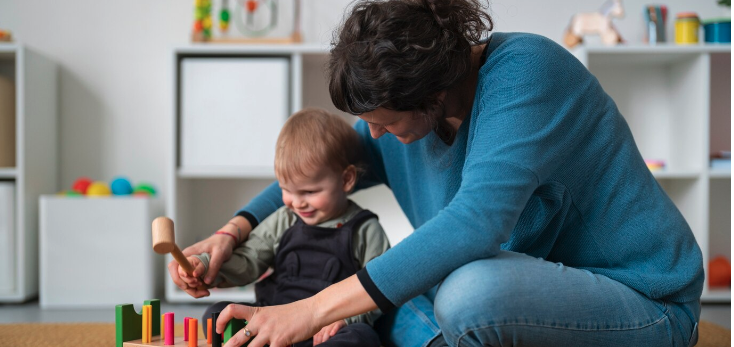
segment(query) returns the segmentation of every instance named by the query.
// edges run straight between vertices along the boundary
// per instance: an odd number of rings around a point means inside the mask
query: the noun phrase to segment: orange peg
[[[197,319],[193,318],[189,318],[189,337],[188,346],[191,347],[196,347],[198,346],[197,341],[198,343],[198,323]]]

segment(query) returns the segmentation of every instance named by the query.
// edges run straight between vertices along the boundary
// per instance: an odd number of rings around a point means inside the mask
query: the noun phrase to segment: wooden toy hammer
[[[152,232],[153,250],[159,254],[164,254],[171,253],[174,258],[188,275],[193,276],[194,269],[187,259],[178,247],[175,242],[174,225],[172,220],[166,217],[161,216],[156,218],[152,223]],[[196,289],[200,290],[204,290],[207,288],[203,285]]]

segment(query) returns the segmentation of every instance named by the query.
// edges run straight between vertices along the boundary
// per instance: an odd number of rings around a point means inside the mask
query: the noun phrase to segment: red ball
[[[72,190],[77,192],[81,194],[86,194],[88,188],[91,184],[93,182],[90,178],[86,177],[80,177],[74,182],[72,186]]]
[[[248,0],[246,3],[246,5],[247,11],[251,13],[256,11],[258,6],[258,5],[257,1],[252,0]]]
[[[731,266],[729,262],[725,257],[721,256],[717,256],[709,262],[709,271],[708,275],[709,282],[709,286],[714,287],[729,287],[731,283]]]

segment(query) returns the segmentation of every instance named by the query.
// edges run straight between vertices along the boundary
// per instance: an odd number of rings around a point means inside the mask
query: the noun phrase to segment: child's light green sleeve
[[[390,247],[388,238],[379,222],[375,217],[364,222],[354,233],[353,238],[354,258],[360,266],[360,269],[365,267],[368,262],[373,259],[386,252]],[[381,316],[382,312],[378,309],[345,319],[347,324],[360,323],[365,323],[373,326],[374,322]]]
[[[222,287],[243,286],[254,282],[274,264],[274,256],[281,237],[291,224],[287,217],[287,211],[284,207],[279,209],[268,217],[249,234],[248,240],[235,249],[230,259],[223,263],[218,275],[212,283],[212,287]],[[196,256],[203,264],[208,273],[210,256],[207,252]]]

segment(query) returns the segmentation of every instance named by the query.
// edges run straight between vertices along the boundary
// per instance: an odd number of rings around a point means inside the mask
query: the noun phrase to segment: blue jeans
[[[385,346],[424,347],[441,334],[449,346],[692,346],[697,342],[697,324],[700,314],[700,305],[698,301],[681,304],[651,299],[632,289],[607,277],[514,252],[502,251],[498,256],[469,263],[451,273],[439,286],[393,310],[379,320],[375,326]]]

